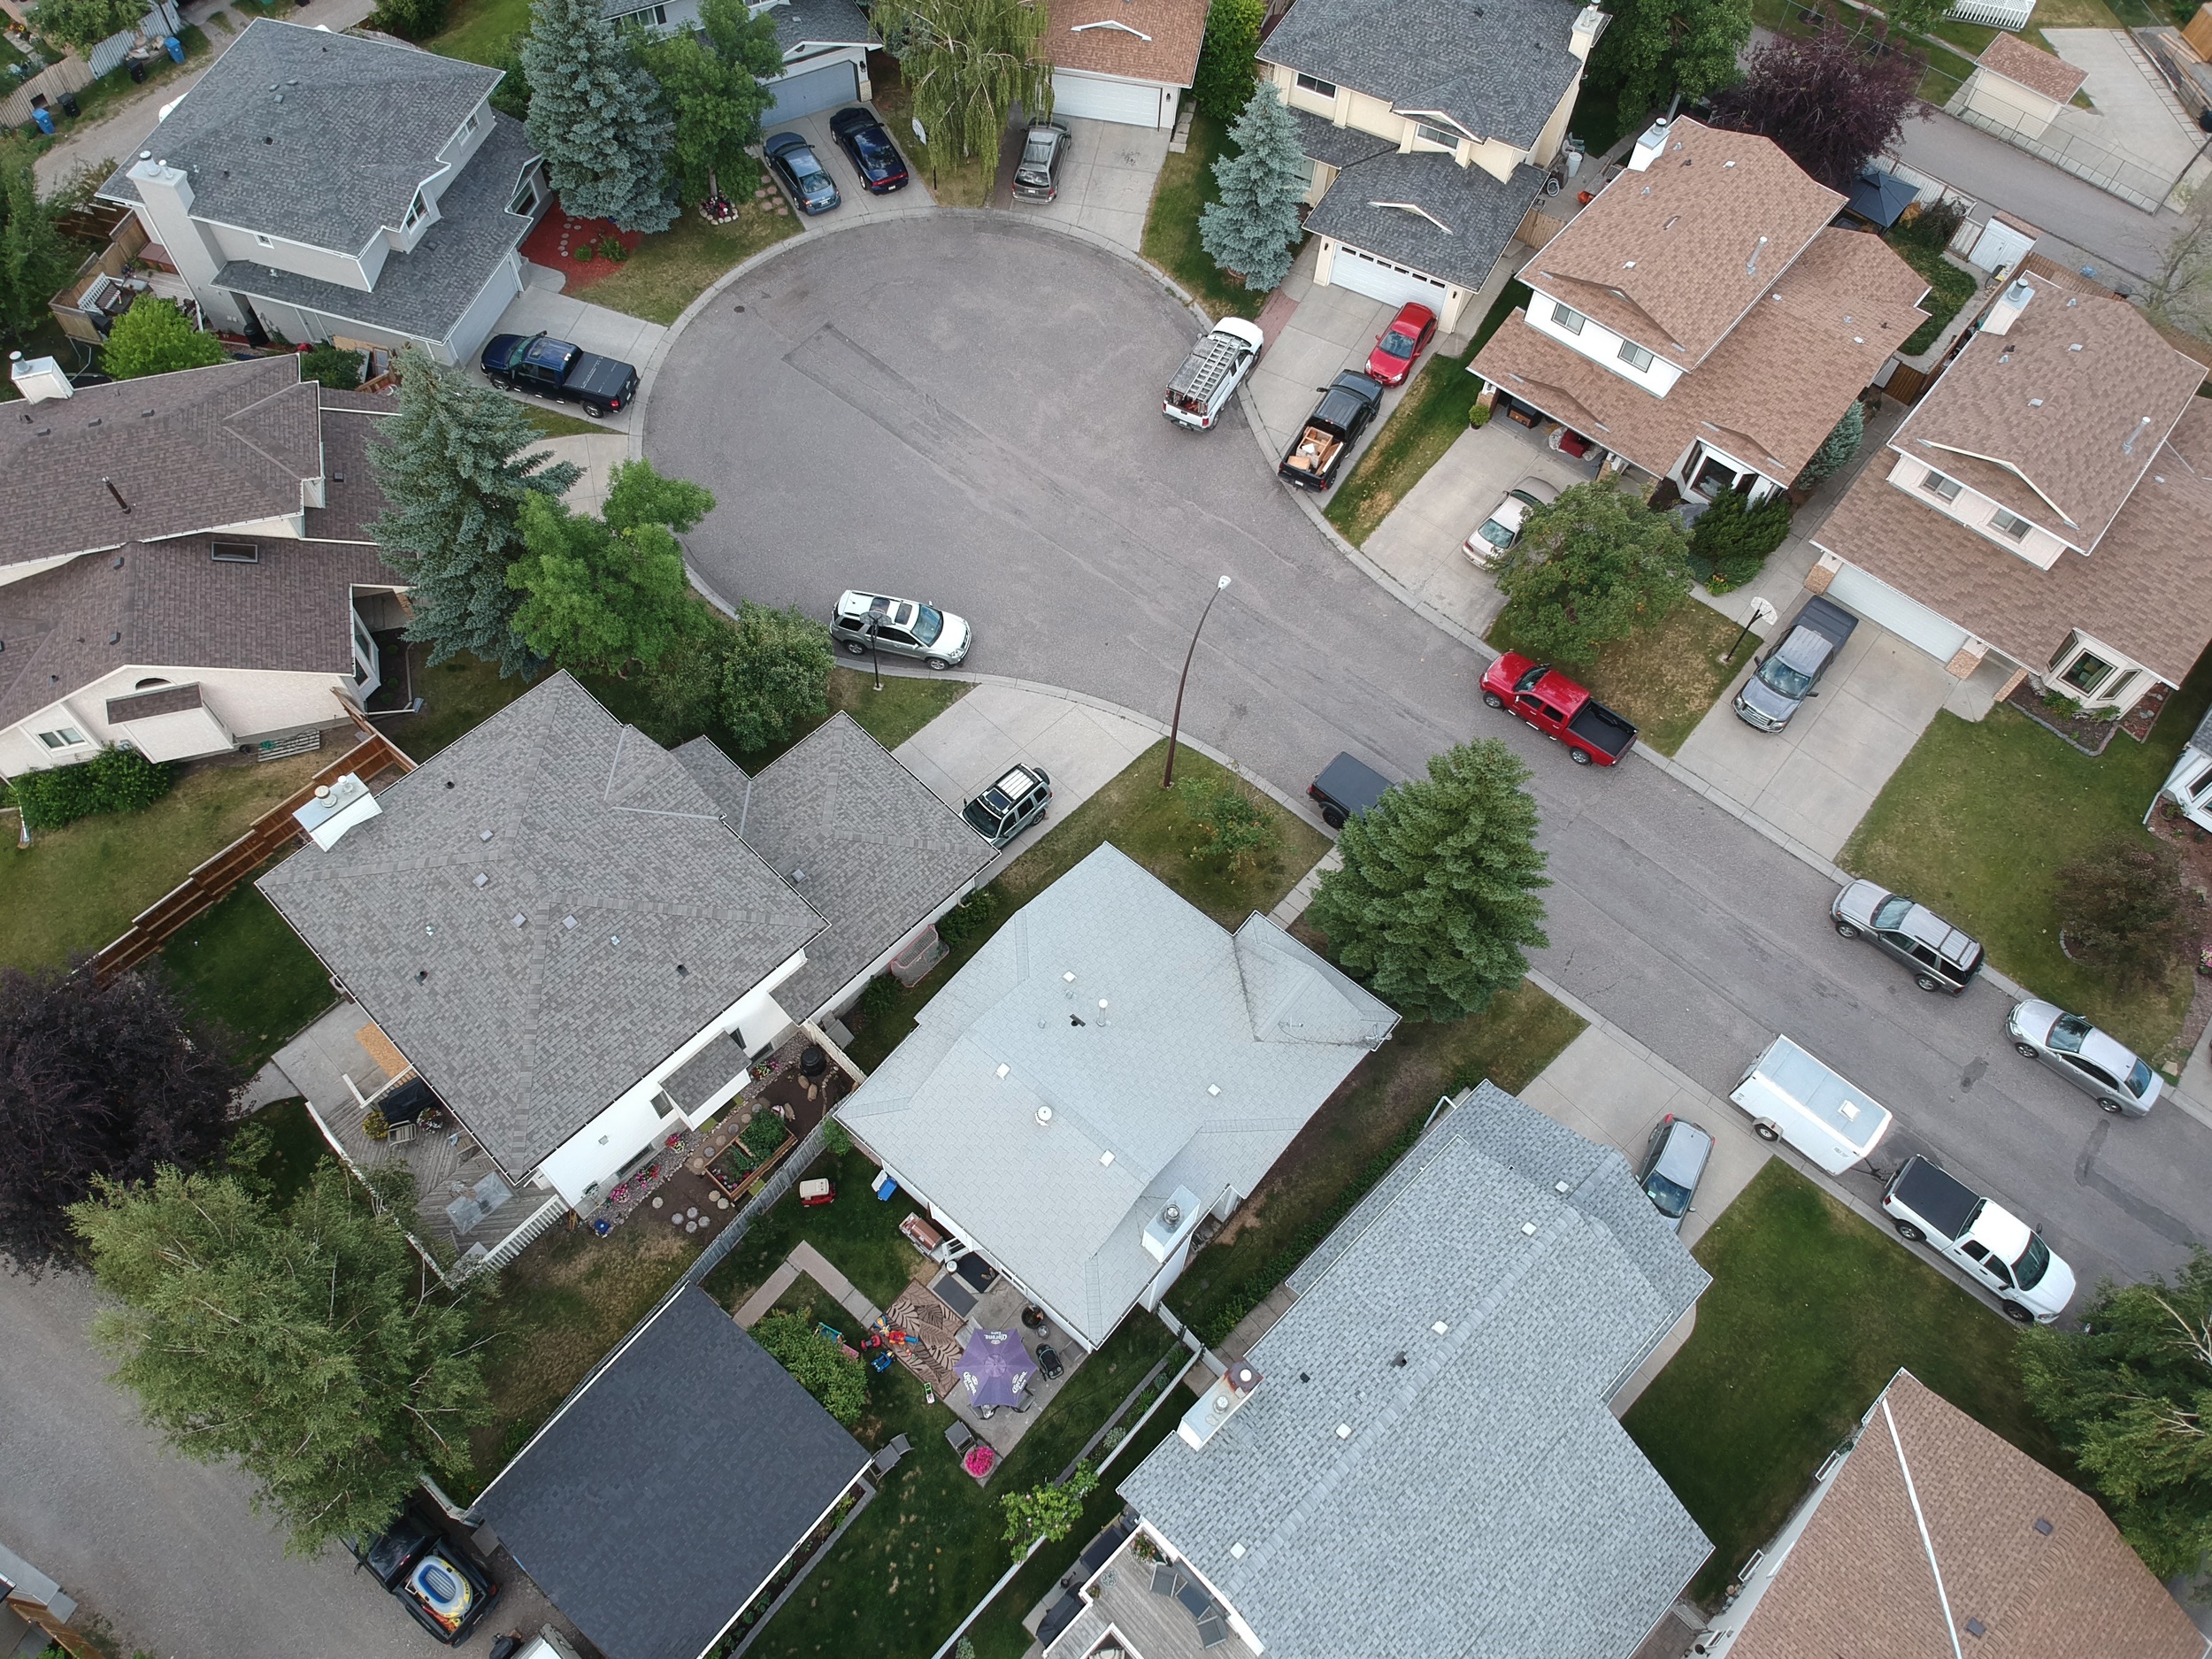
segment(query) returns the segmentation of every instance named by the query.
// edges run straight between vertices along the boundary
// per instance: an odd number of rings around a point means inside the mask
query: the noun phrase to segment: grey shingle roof
[[[82,388],[67,399],[19,407],[0,427],[0,563],[39,559],[302,511],[302,483],[320,474],[318,386],[300,382],[296,358],[278,356]]]
[[[995,856],[988,843],[849,717],[841,710],[750,780],[703,736],[676,751],[749,845],[829,921],[829,926],[807,943],[808,961],[778,998],[801,1018],[818,1012],[824,1003],[971,880]]]
[[[545,1594],[609,1659],[697,1659],[863,1469],[870,1455],[703,1291],[683,1289],[486,1490],[480,1502],[504,1546]]]
[[[1226,1187],[1247,1195],[1318,1107],[1395,1023],[1394,1012],[1257,915],[1233,936],[1110,844],[1102,845],[1007,920],[921,1011],[916,1030],[838,1110],[847,1125],[990,1258],[1055,1307],[1087,1347],[1103,1340],[1158,1268],[1141,1243],[1143,1227],[1180,1187],[1210,1207]]]
[[[495,84],[502,72],[388,41],[367,39],[258,18],[215,60],[148,140],[157,157],[189,173],[194,216],[347,254],[358,253],[382,227],[402,226],[417,188],[438,172],[437,153]],[[140,199],[125,167],[99,193],[124,203]]]
[[[326,851],[308,847],[259,879],[261,888],[511,1176],[520,1177],[730,1007],[821,927],[822,920],[723,825],[715,806],[667,751],[619,723],[568,674],[555,674],[383,792],[380,813]]]
[[[1263,1382],[1200,1451],[1170,1437],[1121,1483],[1120,1492],[1221,1592],[1278,1659],[1336,1659],[1348,1653],[1469,1653],[1538,1659],[1623,1659],[1635,1649],[1709,1552],[1709,1543],[1606,1408],[1606,1396],[1710,1281],[1641,1194],[1624,1161],[1486,1083],[1413,1150],[1293,1278],[1299,1297],[1250,1354]]]
[[[538,154],[519,123],[494,112],[491,130],[440,201],[441,218],[411,251],[388,255],[371,292],[366,292],[245,261],[230,261],[216,274],[216,286],[256,298],[301,305],[351,321],[432,339],[444,339],[531,227],[528,219],[507,211],[521,177]]]
[[[867,15],[851,0],[787,0],[786,4],[772,6],[768,14],[774,22],[778,43],[787,52],[804,44],[868,44],[873,38]]]
[[[1441,152],[1401,153],[1392,150],[1347,165],[1308,216],[1307,228],[1470,289],[1481,287],[1545,181],[1541,169],[1519,165],[1503,182],[1478,166],[1463,167]],[[1379,204],[1415,204],[1435,220],[1402,206]]]
[[[1328,119],[1307,111],[1293,109],[1291,114],[1299,132],[1302,152],[1309,157],[1340,169],[1396,150],[1397,146],[1388,141],[1350,127],[1339,127]]]
[[[1581,6],[1570,0],[1298,0],[1258,49],[1259,58],[1389,101],[1402,112],[1440,111],[1478,137],[1494,138],[1525,150],[1533,141],[1582,66],[1567,49]]]

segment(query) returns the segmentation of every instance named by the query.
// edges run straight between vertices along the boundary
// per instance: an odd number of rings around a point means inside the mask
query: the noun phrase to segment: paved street
[[[976,624],[971,669],[1071,687],[1164,720],[1195,615],[1219,572],[1236,583],[1207,626],[1184,711],[1185,727],[1292,793],[1344,747],[1402,776],[1469,734],[1497,735],[1530,759],[1555,880],[1544,971],[1705,1087],[1724,1094],[1774,1033],[1786,1030],[1893,1109],[1901,1124],[1893,1156],[1923,1146],[2041,1225],[2085,1277],[2172,1269],[2212,1227],[2205,1196],[2212,1132],[2177,1110],[2118,1124],[2011,1052],[2002,1035],[2003,995],[1985,983],[1957,1000],[1929,998],[1870,950],[1836,939],[1824,915],[1832,888],[1821,874],[1650,764],[1570,769],[1554,748],[1479,705],[1479,659],[1398,603],[1336,552],[1279,484],[1240,414],[1202,438],[1171,429],[1157,415],[1156,390],[1184,355],[1193,323],[1146,273],[1108,253],[1011,220],[904,220],[806,242],[755,269],[678,338],[643,411],[645,452],[662,468],[708,482],[722,504],[689,540],[703,574],[719,592],[824,612],[842,586],[878,586],[951,607]]]

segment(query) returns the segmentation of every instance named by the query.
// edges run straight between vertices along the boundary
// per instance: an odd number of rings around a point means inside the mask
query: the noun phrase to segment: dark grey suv
[[[995,847],[1003,848],[1032,825],[1044,818],[1051,798],[1051,780],[1043,768],[1017,764],[964,806],[963,815],[967,823]]]
[[[1640,1185],[1655,1207],[1679,1232],[1714,1148],[1713,1137],[1700,1126],[1668,1113],[1655,1128],[1639,1171]]]
[[[1780,643],[1767,653],[1734,702],[1734,711],[1747,724],[1764,732],[1780,731],[1809,696],[1855,629],[1858,618],[1824,595],[1810,596],[1783,634]]]
[[[1832,904],[1832,919],[1838,933],[1846,939],[1866,938],[1913,970],[1916,982],[1923,990],[1960,994],[1984,965],[1983,946],[1908,896],[1893,894],[1872,881],[1862,879],[1847,884]]]

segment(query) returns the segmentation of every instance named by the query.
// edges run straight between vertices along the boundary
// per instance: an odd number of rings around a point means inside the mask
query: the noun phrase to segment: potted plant
[[[373,1141],[382,1142],[389,1139],[390,1126],[383,1112],[377,1109],[371,1109],[362,1119],[362,1130]]]

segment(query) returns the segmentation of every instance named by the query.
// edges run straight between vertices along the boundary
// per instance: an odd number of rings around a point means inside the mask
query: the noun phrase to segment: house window
[[[419,191],[412,199],[404,221],[403,229],[412,229],[426,211],[425,202]]]
[[[1947,503],[1956,501],[1961,495],[1962,486],[1958,481],[1933,470],[1928,470],[1922,481],[1922,488],[1927,492]]]
[[[1417,142],[1430,144],[1444,149],[1456,150],[1458,141],[1457,134],[1417,121],[1414,125],[1414,136]]]
[[[479,116],[473,111],[466,118],[461,133],[465,136],[474,132],[480,124]]]
[[[1295,78],[1296,88],[1326,99],[1334,100],[1339,89],[1335,84],[1305,73],[1298,73]]]
[[[254,241],[257,246],[264,248],[273,248],[274,244],[272,238],[260,233],[252,233]]]
[[[2093,696],[2116,672],[2116,665],[2084,650],[2062,675],[2062,681],[2085,697]]]
[[[536,175],[534,172],[524,179],[510,205],[509,211],[518,216],[527,217],[535,211],[539,198]]]
[[[2002,509],[1997,509],[1990,521],[1991,527],[2001,534],[2016,541],[2022,540],[2030,527],[2030,521]]]
[[[59,749],[83,745],[88,741],[81,733],[73,727],[65,726],[52,731],[38,733],[39,741],[49,749]]]
[[[1586,320],[1584,315],[1562,303],[1554,302],[1552,314],[1553,324],[1569,334],[1579,335]]]
[[[1655,360],[1653,352],[1632,342],[1623,340],[1618,353],[1619,359],[1639,372],[1647,371],[1651,368]]]
[[[257,544],[251,542],[227,541],[216,541],[211,544],[211,557],[216,562],[247,563],[257,563]]]

